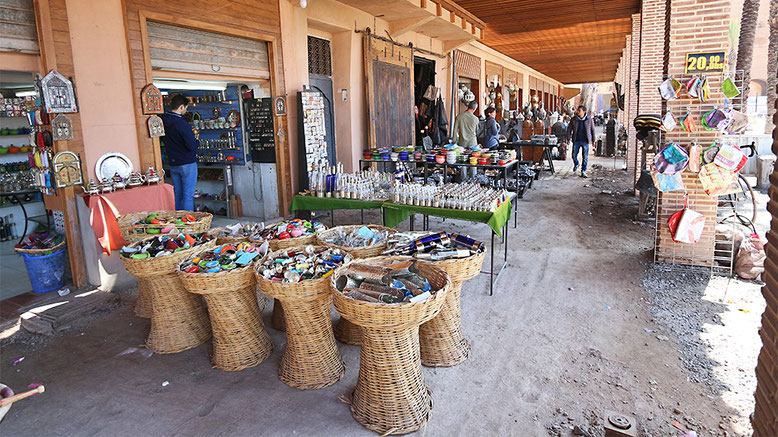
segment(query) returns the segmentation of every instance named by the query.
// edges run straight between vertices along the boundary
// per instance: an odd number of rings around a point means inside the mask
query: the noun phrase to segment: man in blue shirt
[[[170,167],[171,177],[175,195],[175,209],[193,211],[194,207],[194,194],[197,177],[197,157],[196,152],[199,146],[199,142],[193,132],[192,128],[183,116],[187,111],[189,100],[180,94],[175,94],[171,100],[170,110],[161,116],[166,134],[161,138],[164,143],[166,153]]]

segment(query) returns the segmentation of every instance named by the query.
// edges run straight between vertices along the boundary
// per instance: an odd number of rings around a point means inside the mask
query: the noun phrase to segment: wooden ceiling
[[[640,11],[640,0],[456,0],[458,4],[485,22],[486,28],[482,42],[488,46],[527,65],[532,68],[566,84],[594,82],[607,82],[613,79],[625,41],[625,36],[631,32],[631,15]]]

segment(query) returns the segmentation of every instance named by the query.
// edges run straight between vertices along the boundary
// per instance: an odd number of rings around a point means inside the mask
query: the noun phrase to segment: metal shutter
[[[34,9],[32,0],[0,0],[0,51],[7,52],[17,52],[33,54],[39,54],[38,38],[36,26]]]

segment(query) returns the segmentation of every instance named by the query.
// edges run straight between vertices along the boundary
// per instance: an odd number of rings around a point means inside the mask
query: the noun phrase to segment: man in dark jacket
[[[188,98],[176,93],[171,100],[170,110],[161,116],[165,130],[165,134],[162,138],[170,167],[171,178],[174,189],[176,210],[194,210],[194,194],[197,177],[197,159],[196,152],[199,146],[199,141],[195,136],[191,126],[182,116],[187,112]]]
[[[589,146],[593,146],[595,135],[594,124],[592,118],[587,115],[585,106],[579,105],[577,111],[576,116],[573,117],[567,128],[566,135],[568,142],[572,140],[573,145],[572,158],[574,165],[573,172],[577,171],[579,165],[578,158],[578,152],[582,149],[582,156],[581,175],[584,179],[588,177],[586,172],[588,161]]]

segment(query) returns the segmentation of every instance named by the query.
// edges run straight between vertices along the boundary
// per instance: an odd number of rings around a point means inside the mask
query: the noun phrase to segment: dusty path
[[[601,410],[609,409],[637,416],[642,436],[682,435],[672,421],[704,435],[724,435],[723,425],[731,436],[747,432],[747,420],[704,383],[690,382],[674,339],[652,320],[647,294],[641,285],[651,257],[653,227],[632,222],[637,200],[626,195],[600,193],[627,188],[625,172],[608,170],[613,161],[604,161],[605,168],[592,170],[593,179],[584,180],[563,168],[556,176],[540,181],[519,205],[519,229],[510,229],[510,266],[500,278],[494,296],[488,296],[488,282],[483,275],[465,284],[463,291],[463,328],[473,347],[470,360],[454,368],[424,369],[435,402],[428,428],[416,435],[443,436],[501,435],[518,436],[570,435],[574,425],[590,428],[593,435],[601,435]],[[33,381],[46,383],[46,394],[14,406],[2,424],[3,435],[26,435],[34,428],[39,435],[195,435],[340,436],[373,435],[352,420],[347,406],[337,399],[353,388],[359,364],[359,348],[338,344],[347,366],[345,377],[331,388],[314,391],[292,390],[278,381],[276,370],[285,335],[269,328],[276,350],[268,361],[242,372],[222,372],[209,367],[208,344],[176,355],[157,355],[138,361],[115,357],[120,351],[143,344],[148,322],[134,317],[129,305],[96,319],[87,329],[75,331],[35,347],[22,340],[3,346],[0,364],[1,381],[18,389]],[[431,219],[432,229],[464,232],[488,241],[486,226]],[[339,212],[338,221],[346,222],[346,215]],[[25,360],[13,366],[13,361],[24,355]],[[366,214],[366,218],[376,222],[378,216]],[[751,363],[742,372],[754,372]]]

